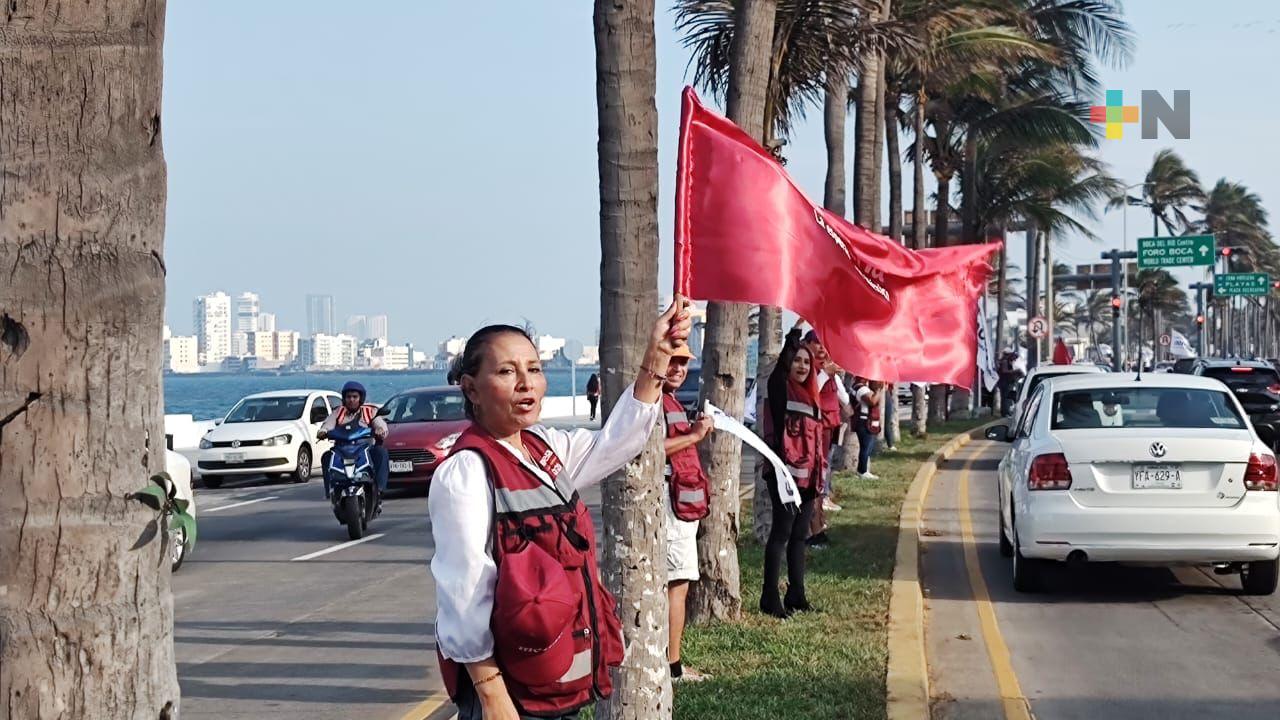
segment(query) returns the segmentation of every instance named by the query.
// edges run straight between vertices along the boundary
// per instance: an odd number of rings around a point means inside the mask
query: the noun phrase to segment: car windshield
[[[237,423],[294,420],[302,416],[307,400],[306,396],[286,396],[284,397],[268,397],[246,398],[239,402],[225,418],[224,423]]]
[[[386,419],[390,424],[418,422],[453,421],[465,420],[464,397],[460,391],[442,391],[440,392],[423,392],[402,394],[392,397],[384,406],[388,412]]]
[[[1204,389],[1145,387],[1120,389],[1104,388],[1063,391],[1055,395],[1053,405],[1052,430],[1066,430],[1117,427],[1150,428],[1201,428],[1244,429],[1245,424],[1228,395],[1222,391]]]
[[[1081,373],[1061,372],[1047,372],[1034,375],[1026,385],[1021,397],[1030,397],[1039,386],[1043,382],[1047,379],[1069,375],[1079,374]]]
[[[1205,368],[1203,375],[1219,380],[1231,387],[1244,387],[1264,389],[1280,384],[1280,378],[1276,371],[1266,368],[1248,367],[1243,366],[1239,367],[1229,367]]]

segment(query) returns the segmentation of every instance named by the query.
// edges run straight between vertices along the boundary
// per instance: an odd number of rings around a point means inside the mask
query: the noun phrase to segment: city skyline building
[[[245,291],[235,297],[235,322],[233,331],[239,333],[251,333],[258,330],[258,319],[260,311],[260,299],[257,293]]]
[[[335,335],[336,327],[334,296],[326,294],[308,294],[306,298],[307,336],[324,335]]]
[[[388,316],[385,314],[367,316],[365,322],[366,340],[381,340],[385,342],[389,339],[388,328]]]
[[[259,313],[257,324],[255,331],[262,332],[275,332],[277,329],[277,317],[275,313]]]
[[[218,291],[213,293],[197,297],[193,309],[193,324],[197,341],[199,363],[212,365],[221,363],[231,352],[231,298],[224,292]]]

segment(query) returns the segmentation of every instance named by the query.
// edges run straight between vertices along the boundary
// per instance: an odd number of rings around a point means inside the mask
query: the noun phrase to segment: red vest
[[[668,484],[673,512],[678,519],[685,521],[701,520],[709,515],[709,483],[701,464],[696,445],[692,445],[667,457],[669,469]],[[693,429],[684,408],[672,393],[664,392],[662,396],[667,438],[675,438],[690,434]]]
[[[841,381],[839,377],[830,374],[826,382],[819,391],[819,397],[823,423],[829,431],[839,428],[842,424],[841,409],[836,384]]]
[[[784,427],[780,435],[780,459],[786,464],[799,489],[822,492],[825,486],[826,457],[829,430],[825,425],[820,409],[812,404],[811,399],[793,391],[792,384],[788,382],[788,394]]]
[[[574,658],[569,670],[556,682],[536,687],[524,686],[497,660],[510,694],[521,714],[557,716],[570,713],[612,693],[608,667],[620,665],[623,659],[622,635],[614,598],[602,585],[598,569],[594,526],[586,506],[581,502],[569,479],[561,474],[562,462],[538,434],[525,430],[521,441],[541,467],[554,481],[555,487],[548,486],[493,437],[474,425],[462,433],[451,452],[474,451],[486,462],[495,508],[493,553],[496,564],[501,568],[505,554],[519,551],[527,543],[534,543],[562,566],[572,593],[581,599],[573,622]],[[459,689],[471,684],[466,668],[440,655],[441,674],[451,698],[457,699]],[[490,626],[497,629],[510,619],[501,617],[496,604]]]

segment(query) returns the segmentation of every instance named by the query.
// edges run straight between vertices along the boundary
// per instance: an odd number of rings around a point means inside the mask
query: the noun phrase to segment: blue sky
[[[213,290],[260,292],[264,311],[277,312],[282,328],[304,330],[306,293],[335,294],[338,314],[388,313],[392,339],[426,346],[489,322],[532,320],[541,332],[592,341],[598,326],[598,216],[594,52],[589,2],[506,3],[431,3],[385,0],[359,7],[327,0],[226,1],[169,3],[165,47],[164,145],[170,174],[166,241],[169,321],[176,332],[190,332],[192,297]],[[1136,59],[1128,68],[1105,71],[1106,86],[1136,99],[1141,89],[1192,91],[1192,137],[1188,140],[1127,138],[1103,143],[1101,155],[1126,182],[1139,182],[1156,150],[1173,146],[1209,185],[1223,176],[1249,185],[1276,214],[1280,198],[1271,128],[1280,108],[1273,86],[1280,59],[1280,5],[1256,0],[1209,4],[1193,0],[1130,0],[1127,9],[1138,36]],[[680,93],[688,59],[662,3],[657,21],[663,288],[671,284],[671,194]],[[820,200],[824,170],[820,109],[798,126],[787,150],[789,172]],[[1100,250],[1122,243],[1121,217],[1116,210],[1094,225],[1104,244],[1071,237],[1056,252],[1065,263],[1094,262]],[[1130,238],[1147,232],[1151,219],[1130,210]],[[1014,243],[1013,261],[1021,263],[1021,243]]]

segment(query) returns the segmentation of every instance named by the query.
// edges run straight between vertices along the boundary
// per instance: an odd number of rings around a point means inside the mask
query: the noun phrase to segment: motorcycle
[[[333,442],[333,448],[327,465],[324,469],[328,495],[336,518],[346,526],[350,539],[357,540],[363,537],[369,523],[376,515],[378,511],[376,479],[368,448],[376,444],[371,428],[350,425],[337,427],[327,433],[326,437]]]

